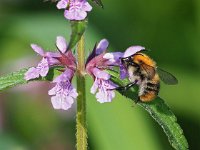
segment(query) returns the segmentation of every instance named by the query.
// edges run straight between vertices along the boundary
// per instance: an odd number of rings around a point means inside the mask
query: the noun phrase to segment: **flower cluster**
[[[98,101],[101,103],[107,102],[111,102],[115,95],[114,91],[110,89],[113,89],[117,87],[117,85],[116,85],[110,81],[110,76],[106,71],[105,73],[104,69],[109,67],[110,63],[108,59],[106,59],[103,57],[105,53],[108,46],[108,41],[105,39],[103,39],[95,46],[92,52],[88,58],[86,64],[86,69],[87,73],[93,77],[94,81],[94,83],[91,89],[91,93],[94,94],[96,93],[97,102]]]
[[[57,8],[60,9],[65,9],[64,14],[65,18],[69,20],[84,20],[86,18],[87,14],[87,12],[91,11],[92,9],[91,5],[85,0],[60,0],[57,4]]]
[[[37,66],[38,67],[32,67],[26,72],[25,77],[26,80],[29,80],[40,77],[40,76],[43,77],[47,76],[50,67],[59,66],[65,67],[62,71],[62,74],[53,80],[53,83],[55,83],[55,87],[54,87],[49,91],[49,95],[52,95],[51,100],[54,108],[57,109],[62,109],[66,110],[71,107],[71,106],[78,95],[75,88],[72,86],[71,81],[73,77],[76,70],[76,62],[75,58],[70,50],[67,50],[67,44],[63,36],[58,36],[56,41],[56,45],[58,49],[58,52],[52,53],[54,52],[44,52],[44,51],[40,46],[33,44],[31,46],[33,50],[37,53],[42,56],[42,59]]]
[[[27,71],[25,75],[25,79],[28,80],[47,76],[48,72],[51,67],[58,66],[62,67],[61,74],[52,81],[55,85],[48,93],[51,97],[52,106],[56,109],[61,109],[65,110],[69,109],[74,102],[78,95],[77,91],[73,86],[71,82],[76,70],[76,59],[71,51],[72,50],[67,50],[67,44],[63,36],[58,36],[56,41],[56,45],[58,49],[58,52],[46,52],[39,46],[35,44],[31,44],[32,49],[43,58],[36,67],[32,67]],[[121,63],[120,58],[129,56],[145,48],[140,46],[135,46],[129,47],[123,54],[122,52],[106,53],[109,44],[106,39],[102,39],[98,44],[96,44],[93,50],[89,56],[86,62],[86,71],[94,80],[93,84],[90,91],[92,94],[96,94],[96,98],[98,102],[102,103],[107,102],[111,102],[115,96],[114,89],[118,86],[110,80],[111,76],[104,70],[113,66],[119,66],[120,70],[121,78],[126,78],[127,74],[126,70]]]

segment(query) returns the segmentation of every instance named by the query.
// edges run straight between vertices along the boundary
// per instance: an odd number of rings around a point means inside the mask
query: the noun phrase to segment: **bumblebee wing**
[[[172,85],[178,84],[178,81],[176,77],[170,73],[159,68],[157,68],[157,72],[158,72],[160,78],[165,84]]]
[[[151,79],[154,77],[156,72],[154,67],[150,66],[146,64],[141,64],[141,68],[146,72]]]

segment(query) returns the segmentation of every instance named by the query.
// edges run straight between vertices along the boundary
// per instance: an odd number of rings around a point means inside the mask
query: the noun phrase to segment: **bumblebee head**
[[[133,60],[132,56],[128,56],[130,57],[122,57],[120,58],[121,64],[122,64],[127,68],[129,67],[127,66],[131,66],[129,65],[133,66],[137,65],[133,62]]]

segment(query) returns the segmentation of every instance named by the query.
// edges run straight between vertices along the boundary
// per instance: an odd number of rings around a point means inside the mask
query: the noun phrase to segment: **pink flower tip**
[[[60,0],[57,4],[57,8],[60,9],[65,9],[64,15],[66,19],[71,20],[84,20],[86,18],[87,14],[87,12],[88,12],[92,10],[92,6],[85,0]]]

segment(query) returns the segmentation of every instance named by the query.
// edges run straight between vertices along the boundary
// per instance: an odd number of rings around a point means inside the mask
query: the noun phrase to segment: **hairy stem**
[[[85,59],[84,52],[84,38],[83,35],[78,43],[77,51],[78,53],[78,58],[77,75],[77,89],[79,96],[78,94],[77,102],[77,106],[76,123],[76,127],[77,131],[76,135],[77,145],[76,143],[77,150],[87,150],[87,135],[86,118],[86,104],[85,87],[85,76],[84,78],[85,70],[85,62],[84,57]]]

